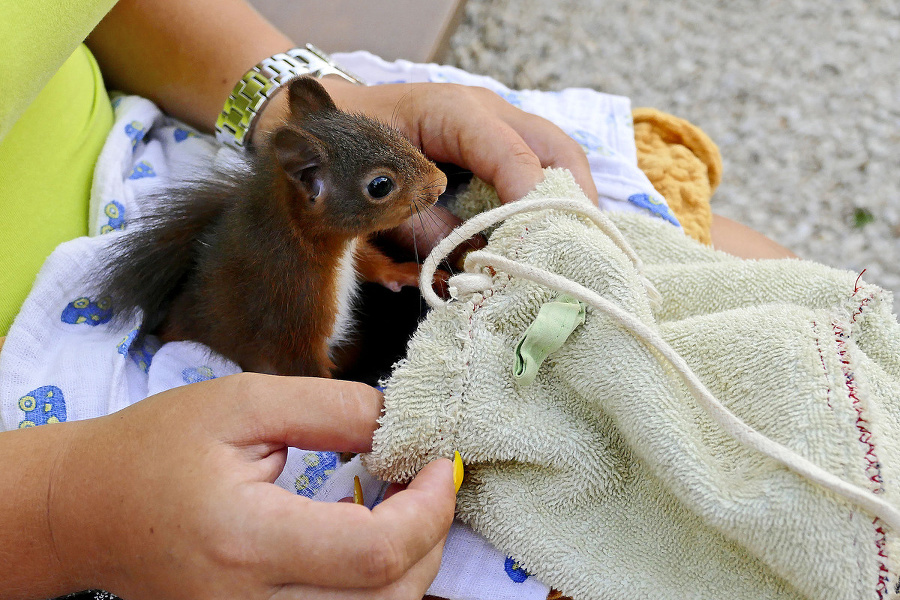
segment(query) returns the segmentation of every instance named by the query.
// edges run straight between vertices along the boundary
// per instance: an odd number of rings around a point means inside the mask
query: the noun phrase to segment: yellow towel
[[[639,108],[632,111],[638,164],[657,191],[665,197],[670,208],[676,216],[687,234],[705,244],[711,244],[710,231],[712,219],[710,200],[721,179],[722,164],[718,147],[700,128],[688,121],[652,108]]]

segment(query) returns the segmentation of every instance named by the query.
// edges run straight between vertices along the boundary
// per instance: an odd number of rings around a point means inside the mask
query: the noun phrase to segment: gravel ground
[[[673,0],[468,0],[465,21],[453,37],[448,62],[473,72],[487,74],[514,88],[560,89],[566,87],[587,87],[630,97],[634,106],[653,106],[689,120],[703,128],[720,147],[724,163],[723,182],[713,198],[713,211],[756,228],[806,258],[858,272],[867,269],[864,279],[892,290],[900,301],[900,1],[856,0],[823,3],[816,0]]]

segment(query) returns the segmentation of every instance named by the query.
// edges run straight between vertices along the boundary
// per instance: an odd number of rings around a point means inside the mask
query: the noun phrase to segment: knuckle
[[[442,88],[448,92],[447,96],[454,103],[464,103],[473,107],[489,105],[502,99],[496,93],[486,88],[475,86],[459,84],[438,84]]]
[[[541,168],[541,161],[530,147],[522,141],[516,141],[511,144],[509,158],[522,166],[539,169]]]
[[[222,386],[230,383],[231,387],[228,393],[224,394],[231,402],[236,407],[246,407],[252,400],[261,397],[265,392],[264,388],[266,381],[265,376],[255,373],[247,372],[243,372],[220,379]]]
[[[239,570],[253,565],[255,560],[252,552],[245,543],[241,543],[241,541],[230,535],[219,535],[211,538],[207,538],[208,550],[208,558],[210,563],[229,570]]]
[[[409,564],[409,559],[403,548],[388,538],[383,538],[370,544],[368,548],[363,552],[359,563],[361,571],[368,582],[377,587],[389,586],[400,579],[407,571]]]
[[[568,160],[586,165],[588,164],[588,159],[586,151],[581,145],[569,136],[564,134],[565,138],[564,139],[565,144],[563,147],[562,152]]]

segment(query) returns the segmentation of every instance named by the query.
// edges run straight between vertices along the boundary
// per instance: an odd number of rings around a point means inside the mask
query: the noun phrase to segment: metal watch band
[[[221,142],[240,150],[248,146],[257,115],[265,104],[280,86],[297,76],[308,75],[318,78],[328,75],[336,75],[356,84],[365,85],[362,80],[335,64],[328,55],[311,44],[306,44],[305,48],[296,48],[266,58],[245,74],[235,86],[216,122],[216,138]]]

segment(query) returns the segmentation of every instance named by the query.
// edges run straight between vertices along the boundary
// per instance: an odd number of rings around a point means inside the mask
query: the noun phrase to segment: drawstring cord
[[[552,199],[522,200],[504,205],[477,215],[464,222],[455,229],[436,246],[423,263],[419,281],[422,296],[433,309],[441,306],[445,303],[434,291],[432,287],[433,276],[438,266],[462,240],[466,240],[487,228],[518,214],[551,208],[571,212],[587,218],[609,237],[614,244],[624,252],[639,274],[650,299],[655,302],[661,297],[649,281],[643,275],[643,263],[608,216],[594,206],[582,201],[563,198]],[[480,273],[469,273],[480,276]]]
[[[878,516],[894,531],[900,531],[900,510],[875,494],[830,473],[783,445],[763,435],[742,421],[713,396],[680,355],[656,332],[636,317],[590,289],[557,274],[532,266],[516,262],[485,250],[478,250],[467,255],[464,266],[466,272],[451,279],[451,286],[458,276],[461,290],[472,291],[480,285],[481,292],[490,287],[492,279],[479,271],[487,266],[569,295],[604,313],[656,351],[672,365],[701,407],[730,435],[739,442],[777,461],[787,468],[856,504],[871,514]],[[476,216],[458,227],[459,236],[453,239],[467,239],[487,227],[516,214],[537,210],[568,210],[590,218],[628,255],[638,272],[642,272],[642,264],[619,230],[599,209],[581,202],[564,199],[546,199],[508,204]],[[437,264],[446,257],[456,244],[447,237],[432,252],[423,265],[420,283],[423,295],[434,309],[445,304],[431,289],[431,283]]]

